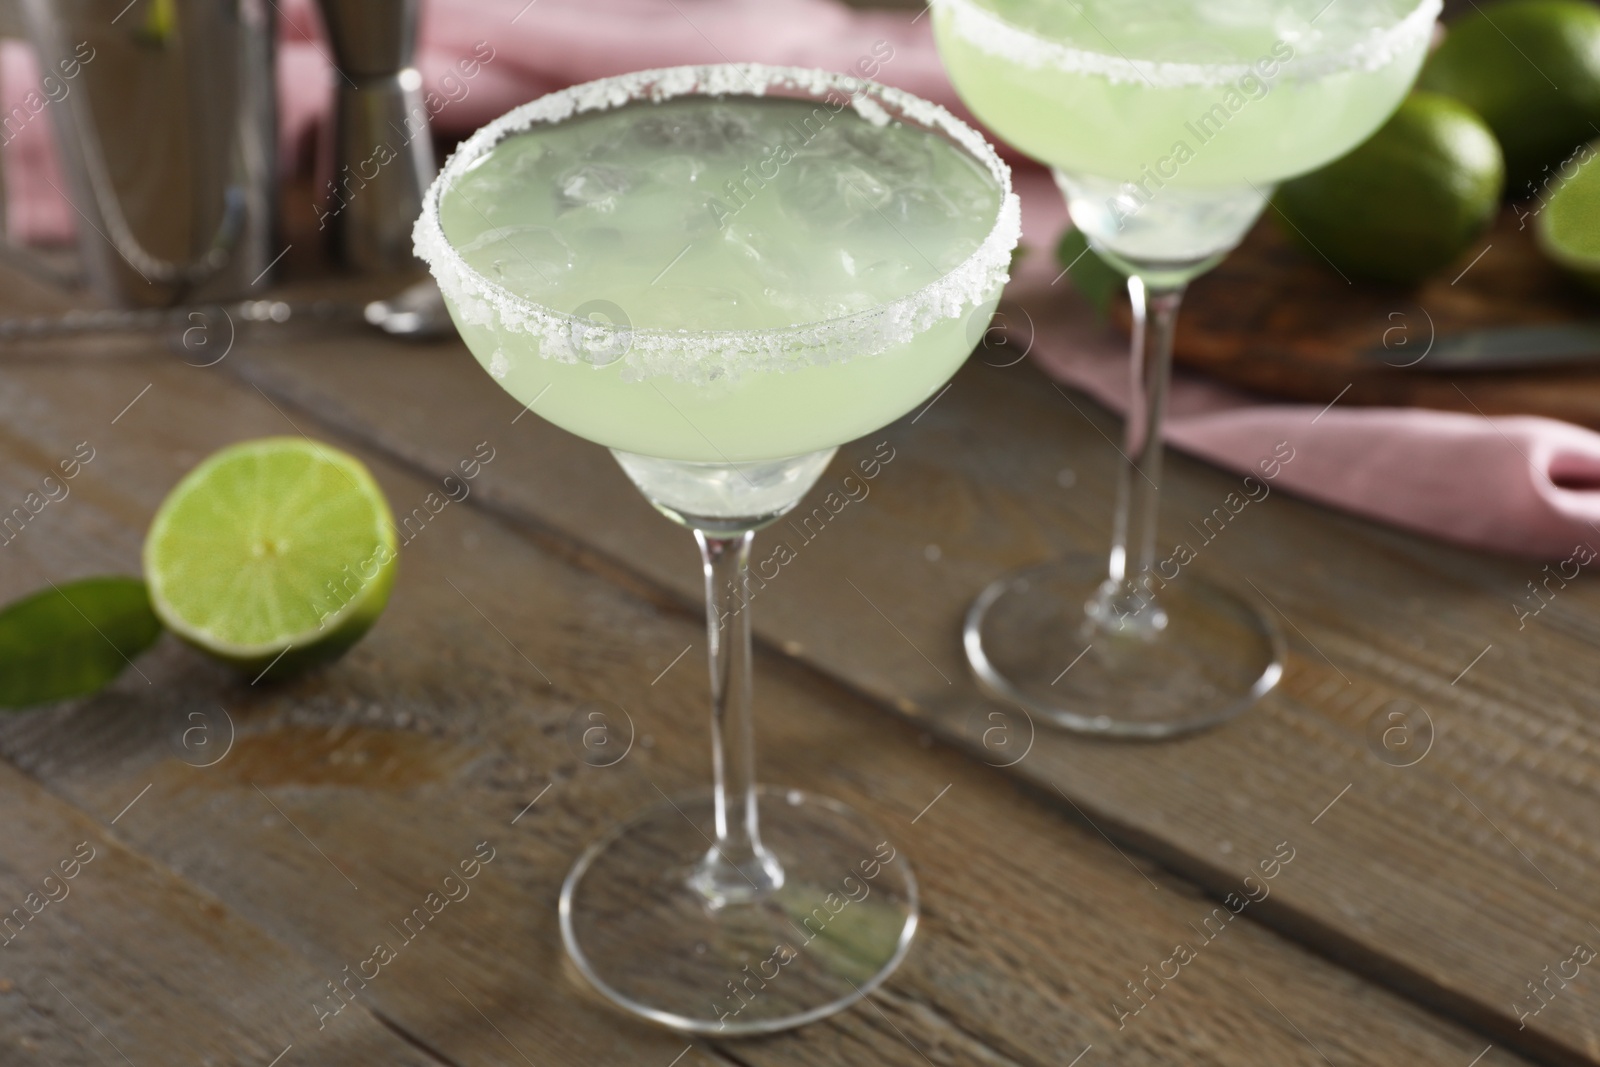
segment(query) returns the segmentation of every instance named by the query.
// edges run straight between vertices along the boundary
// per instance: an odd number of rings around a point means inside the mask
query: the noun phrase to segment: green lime
[[[1600,134],[1600,9],[1585,0],[1502,0],[1484,5],[1449,25],[1445,40],[1427,61],[1417,87],[1453,96],[1478,112],[1493,130],[1506,155],[1507,193],[1515,200],[1531,195],[1547,168],[1553,169],[1577,146]]]
[[[215,452],[180,481],[160,506],[144,542],[144,567],[152,606],[166,626],[185,640],[257,677],[269,670],[275,679],[338,656],[356,642],[376,620],[387,602],[397,566],[396,530],[384,495],[360,460],[329,446],[300,438],[284,437],[247,441]]]
[[[1496,214],[1503,181],[1502,154],[1490,130],[1472,111],[1453,99],[1433,93],[1413,93],[1379,131],[1351,152],[1318,171],[1282,184],[1274,198],[1289,233],[1347,275],[1400,283],[1415,282],[1451,262],[1481,234]]]
[[[1554,261],[1572,271],[1592,286],[1600,289],[1600,163],[1595,163],[1600,151],[1600,141],[1580,149],[1558,172],[1558,181],[1535,217],[1535,235],[1540,248]]]

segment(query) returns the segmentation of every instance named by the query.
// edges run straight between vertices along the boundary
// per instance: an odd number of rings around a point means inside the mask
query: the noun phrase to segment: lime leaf
[[[1008,267],[1009,272],[1014,275],[1022,262],[1023,262],[1031,251],[1030,247],[1026,243],[1019,241],[1012,252]]]
[[[152,610],[144,582],[134,578],[99,577],[59,585],[17,601],[0,611],[0,708],[15,709],[95,693],[116,678],[132,659],[155,644],[163,629]]]
[[[1108,264],[1090,249],[1087,239],[1082,232],[1074,228],[1065,233],[1057,247],[1057,259],[1069,274],[1074,289],[1086,298],[1102,317],[1108,315],[1112,299],[1125,287],[1126,281],[1123,274]]]

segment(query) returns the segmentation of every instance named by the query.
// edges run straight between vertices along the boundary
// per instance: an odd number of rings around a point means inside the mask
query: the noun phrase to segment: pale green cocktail
[[[1272,182],[1314,169],[1354,148],[1392,111],[1418,74],[1439,5],[1408,0],[1207,0],[1179,4],[1132,0],[1080,0],[1076,4],[1036,0],[938,0],[933,20],[942,58],[968,106],[1008,141],[1034,158],[1058,168],[1159,187],[1159,183],[1198,186]]]
[[[991,172],[951,140],[900,122],[877,124],[853,108],[790,98],[693,96],[634,102],[511,133],[450,176],[438,203],[443,235],[472,272],[505,291],[501,301],[443,286],[463,335],[476,357],[509,393],[555,424],[608,447],[650,457],[707,463],[770,460],[828,449],[884,425],[934,394],[973,348],[970,320],[986,325],[1002,279],[992,270],[932,305],[917,295],[971,260],[993,231],[1004,197]],[[529,331],[523,301],[572,322]]]

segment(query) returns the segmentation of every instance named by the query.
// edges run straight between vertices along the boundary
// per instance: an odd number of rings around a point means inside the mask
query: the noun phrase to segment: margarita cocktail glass
[[[518,108],[477,133],[454,155],[427,196],[416,239],[475,358],[528,410],[607,448],[656,509],[695,532],[705,573],[711,689],[712,789],[663,800],[620,825],[581,855],[562,889],[559,922],[576,967],[609,999],[638,1015],[687,1032],[730,1035],[776,1031],[828,1015],[867,995],[905,955],[918,919],[916,883],[896,838],[841,804],[805,791],[758,787],[752,714],[749,555],[754,532],[791,509],[818,478],[837,446],[887,424],[932,396],[972,351],[970,323],[988,324],[1019,233],[1019,211],[1005,166],[977,134],[935,105],[868,82],[811,70],[728,65],[650,71],[578,86]]]
[[[1156,540],[1162,434],[1176,316],[1187,282],[1218,263],[1256,221],[1277,181],[1315,169],[1359,144],[1384,122],[1408,91],[1425,54],[1441,0],[933,0],[933,21],[940,55],[963,101],[998,135],[1051,168],[1073,220],[1097,253],[1125,274],[1134,317],[1129,403],[1110,558],[1074,556],[1004,576],[983,590],[968,613],[962,637],[971,667],[986,691],[1070,729],[1111,736],[1158,738],[1198,729],[1235,715],[1277,684],[1286,651],[1279,629],[1256,601],[1203,579],[1189,565],[1198,552],[1187,541],[1163,550]],[[1261,473],[1274,473],[1279,459],[1267,447]]]

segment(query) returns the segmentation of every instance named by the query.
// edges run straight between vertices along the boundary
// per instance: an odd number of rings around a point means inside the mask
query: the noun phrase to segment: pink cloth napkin
[[[1467,545],[1540,558],[1567,559],[1581,543],[1600,549],[1600,434],[1540,417],[1483,417],[1424,410],[1272,403],[1180,373],[1173,389],[1166,438],[1172,445],[1239,473],[1261,477],[1260,460],[1278,457],[1273,486],[1343,509]],[[874,78],[959,109],[940,65],[925,15],[854,11],[830,0],[425,0],[418,62],[438,132],[462,135],[518,103],[576,82],[648,67],[723,61],[755,61],[853,71],[862,60],[878,59]],[[1057,297],[1052,247],[1067,221],[1059,195],[1040,169],[1023,166],[1017,176],[1024,207],[1024,240],[1032,247],[1007,294],[1032,317],[1031,354],[1048,373],[1120,411],[1128,396],[1125,347],[1075,301]],[[282,142],[286,168],[305,167],[327,106],[331,72],[313,0],[281,0],[280,80]],[[74,216],[56,190],[62,186],[46,120],[26,124],[4,145],[8,231],[26,241],[70,237]],[[27,46],[0,44],[0,96],[8,112],[38,81]],[[469,78],[461,60],[493,50]],[[1064,405],[1063,418],[1080,417]]]
[[[1600,552],[1600,434],[1562,421],[1536,416],[1487,417],[1426,409],[1275,403],[1178,370],[1170,396],[1165,440],[1172,446],[1244,475],[1261,476],[1259,461],[1292,450],[1293,459],[1280,465],[1271,486],[1335,507],[1470,546],[1544,559],[1567,560],[1581,544],[1590,547],[1579,558]],[[1032,323],[1007,323],[1016,343],[1031,343],[1030,355],[1050,374],[1120,411],[1125,409],[1130,391],[1127,341],[1104,326],[1078,300],[1064,300],[1053,291],[1066,283],[1051,251],[1068,222],[1063,201],[1046,173],[1034,168],[1017,173],[1028,256],[1015,272],[1006,296],[1028,311]]]

